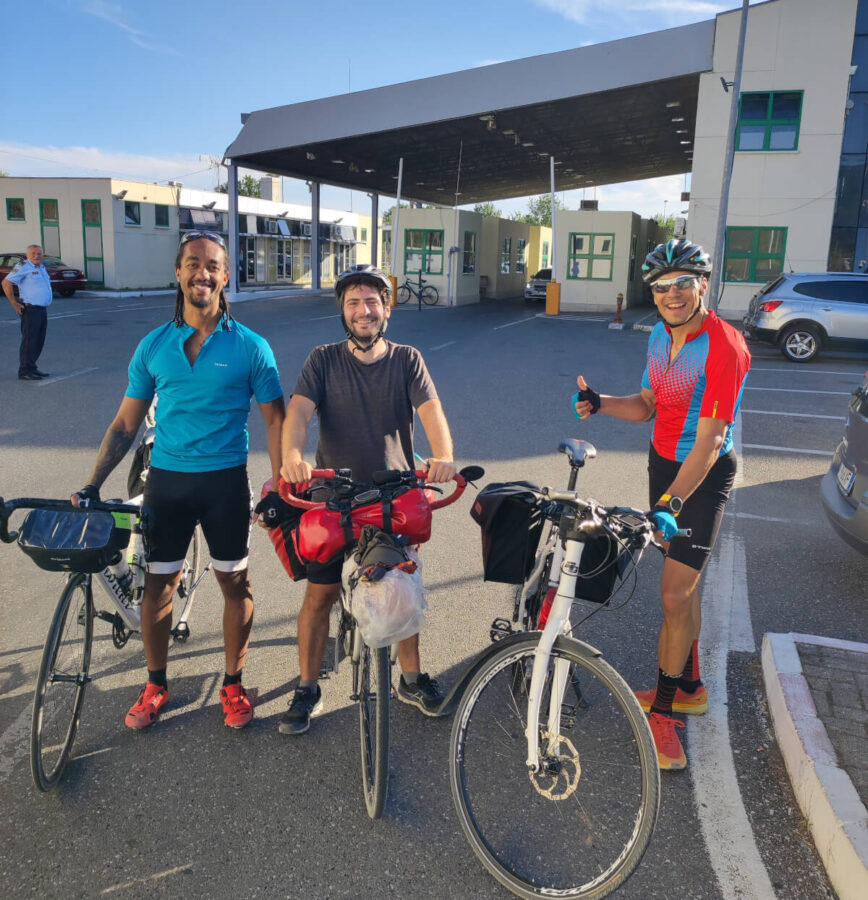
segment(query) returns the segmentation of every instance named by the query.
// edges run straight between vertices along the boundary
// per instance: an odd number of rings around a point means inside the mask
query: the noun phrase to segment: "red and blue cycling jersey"
[[[750,355],[743,337],[736,329],[709,311],[698,331],[689,335],[678,355],[670,362],[671,336],[668,327],[662,322],[658,323],[650,335],[647,353],[647,364],[642,379],[642,387],[654,391],[656,414],[652,442],[658,453],[667,459],[683,462],[695,444],[699,418],[717,418],[729,422],[720,455],[728,453],[732,447],[732,430],[750,365]]]

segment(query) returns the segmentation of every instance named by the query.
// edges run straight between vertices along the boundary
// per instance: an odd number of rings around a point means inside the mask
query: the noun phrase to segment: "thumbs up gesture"
[[[601,403],[601,399],[598,393],[588,386],[583,376],[579,375],[577,378],[577,384],[579,389],[572,397],[572,404],[576,417],[580,420],[585,419],[594,414],[599,410]]]

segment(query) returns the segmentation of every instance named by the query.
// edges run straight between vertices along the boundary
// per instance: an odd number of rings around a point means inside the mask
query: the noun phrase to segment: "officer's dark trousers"
[[[37,368],[37,361],[43,349],[47,328],[47,307],[26,304],[21,315],[21,338],[18,376],[36,372]]]

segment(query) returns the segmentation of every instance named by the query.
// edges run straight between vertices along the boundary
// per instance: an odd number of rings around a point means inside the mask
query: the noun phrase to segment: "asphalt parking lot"
[[[98,623],[94,671],[71,763],[58,790],[47,796],[34,790],[28,770],[29,703],[41,646],[63,579],[35,568],[15,547],[0,547],[0,773],[6,814],[0,828],[0,876],[6,896],[351,897],[370,894],[421,898],[509,896],[483,870],[460,834],[445,773],[450,722],[426,719],[399,703],[393,707],[392,775],[385,817],[369,822],[361,796],[357,714],[349,698],[349,666],[324,681],[325,712],[301,739],[279,735],[276,728],[298,673],[294,631],[304,585],[289,583],[264,533],[253,533],[251,567],[257,612],[244,682],[257,693],[256,719],[241,733],[224,728],[217,695],[222,671],[221,605],[215,583],[203,584],[191,620],[192,638],[170,652],[171,704],[156,727],[138,735],[123,728],[123,717],[144,679],[140,641],[116,651]],[[848,396],[867,368],[865,356],[829,353],[810,365],[787,364],[775,349],[753,344],[753,365],[741,409],[741,475],[704,588],[704,666],[714,713],[688,724],[685,741],[691,765],[685,773],[664,776],[661,815],[650,851],[619,897],[833,897],[793,799],[765,708],[758,652],[764,632],[796,631],[866,641],[865,590],[868,562],[833,535],[820,506],[819,485],[841,433]],[[638,389],[647,334],[609,331],[604,316],[541,317],[538,305],[488,303],[455,309],[397,308],[388,337],[421,348],[443,401],[460,462],[484,465],[487,481],[523,480],[565,486],[568,467],[555,448],[563,437],[585,437],[600,454],[582,473],[579,488],[602,502],[645,506],[648,427],[603,418],[578,424],[568,405],[579,372],[599,391],[618,394]],[[139,337],[171,316],[171,299],[75,298],[54,303],[42,366],[53,374],[44,383],[16,381],[17,328],[9,315],[0,315],[0,348],[8,364],[0,375],[0,495],[64,497],[81,485],[126,385],[126,365]],[[508,589],[482,582],[478,532],[465,499],[435,515],[434,535],[423,555],[432,609],[422,643],[425,666],[449,685],[487,642],[489,623],[508,609]],[[586,622],[579,631],[637,688],[651,684],[659,620],[658,559],[646,559],[629,603]],[[234,313],[273,345],[287,395],[310,347],[341,338],[336,311],[327,299],[303,294],[236,305]],[[256,488],[269,475],[262,424],[252,413],[250,478]],[[112,475],[103,496],[124,494],[126,467]]]

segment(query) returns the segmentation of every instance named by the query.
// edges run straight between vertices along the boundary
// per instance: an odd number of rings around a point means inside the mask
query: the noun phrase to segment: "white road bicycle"
[[[570,614],[576,599],[581,557],[587,542],[608,535],[616,560],[634,567],[653,540],[655,527],[646,514],[633,508],[606,508],[574,491],[578,471],[597,451],[587,441],[567,440],[558,449],[569,457],[571,471],[568,491],[542,487],[540,504],[549,531],[537,551],[532,570],[518,590],[512,622],[498,618],[492,625],[492,644],[470,669],[458,699],[450,746],[449,766],[451,790],[461,826],[475,854],[494,877],[519,897],[601,898],[618,888],[639,864],[653,832],[659,808],[660,779],[654,742],[645,716],[630,687],[593,646],[573,638]]]

